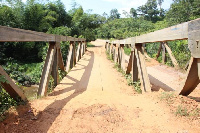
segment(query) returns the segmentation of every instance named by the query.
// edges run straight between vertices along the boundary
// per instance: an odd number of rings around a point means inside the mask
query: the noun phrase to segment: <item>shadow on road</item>
[[[72,99],[86,91],[93,66],[94,62],[94,52],[90,51],[87,51],[86,54],[90,57],[88,61],[89,62],[87,66],[82,66],[85,70],[80,80],[80,81],[69,76],[70,75],[65,76],[70,80],[71,80],[76,83],[69,83],[71,84],[65,83],[61,83],[64,85],[71,85],[71,87],[68,87],[61,90],[55,91],[48,96],[58,96],[63,94],[69,91],[74,90],[74,93],[67,97],[61,100],[56,100],[45,108],[43,111],[39,112],[35,119],[31,120],[30,118],[26,118],[26,115],[28,115],[28,110],[32,107],[28,106],[26,109],[24,106],[25,111],[21,114],[19,115],[17,124],[13,123],[9,123],[9,128],[4,130],[6,131],[4,132],[27,132],[25,133],[32,132],[42,132],[46,133],[49,130],[53,123],[60,114],[65,105]],[[87,59],[81,59],[82,61],[86,60],[87,62]],[[0,126],[1,128],[1,124]]]

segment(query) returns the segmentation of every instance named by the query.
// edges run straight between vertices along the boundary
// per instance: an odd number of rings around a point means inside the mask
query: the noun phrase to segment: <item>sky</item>
[[[132,8],[138,9],[136,8],[143,5],[148,1],[146,0],[75,0],[77,4],[81,5],[85,11],[89,9],[92,9],[92,13],[96,13],[102,15],[105,11],[108,15],[110,12],[110,10],[115,8],[118,9],[119,13],[122,14],[124,10],[128,12],[129,12],[131,7]],[[69,10],[71,7],[74,0],[61,0],[65,5],[67,10]],[[167,9],[165,10],[169,9],[170,5],[172,2],[172,0],[164,0],[163,5],[162,3],[162,8]]]
[[[61,0],[64,4],[66,8],[67,11],[71,9],[72,5],[72,4],[74,1],[78,4],[82,6],[85,11],[92,9],[92,12],[90,13],[94,13],[102,15],[105,11],[109,16],[111,8],[112,9],[118,9],[118,10],[121,15],[122,18],[123,16],[122,14],[124,9],[125,11],[129,12],[131,7],[132,8],[138,9],[136,8],[143,5],[148,1],[146,0]],[[162,8],[167,9],[165,10],[169,9],[170,5],[172,2],[172,0],[164,0],[163,5],[162,3]],[[23,0],[24,2],[27,0]]]

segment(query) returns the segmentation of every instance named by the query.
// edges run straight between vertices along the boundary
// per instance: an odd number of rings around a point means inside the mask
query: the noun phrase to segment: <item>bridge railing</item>
[[[157,42],[161,42],[160,47],[157,56],[158,57],[162,49],[163,54],[162,55],[162,60],[164,64],[165,58],[165,53],[167,49],[167,53],[168,52],[174,66],[178,68],[178,64],[172,53],[171,49],[169,48],[167,43],[168,41],[181,40],[188,40],[188,47],[191,52],[191,58],[188,69],[187,70],[187,74],[185,78],[185,82],[176,90],[178,94],[185,95],[189,95],[196,87],[199,84],[200,80],[200,19],[196,19],[196,20],[191,21],[180,24],[167,28],[146,34],[139,36],[129,38],[122,40],[117,40],[111,41],[107,40],[105,41],[106,43],[105,47],[108,52],[109,52],[110,56],[113,56],[114,61],[119,63],[120,67],[129,74],[132,70],[133,81],[138,81],[138,77],[140,77],[141,84],[141,88],[143,92],[147,92],[151,91],[150,83],[145,63],[145,56],[146,54],[143,46],[147,43]],[[124,51],[124,46],[128,44],[128,45],[131,45],[131,53],[129,61],[128,66],[129,67],[125,68]]]
[[[53,78],[55,87],[57,85],[59,81],[58,68],[59,68],[63,71],[67,72],[75,65],[77,61],[81,59],[86,50],[86,39],[81,38],[77,38],[66,36],[64,36],[49,34],[27,30],[20,29],[7,27],[3,26],[0,26],[0,42],[48,42],[49,46],[43,69],[38,92],[38,96],[43,96],[47,94],[48,85],[50,78],[51,74]],[[4,76],[8,82],[3,83],[2,81],[1,84],[5,90],[9,93],[11,97],[15,98],[19,96],[21,99],[26,100],[26,98],[22,90],[18,88],[18,87],[4,70],[0,65],[0,75]],[[70,45],[68,54],[66,62],[66,66],[64,66],[64,62],[62,56],[60,45],[60,44],[63,40],[63,42],[69,41]],[[75,43],[78,43],[78,47],[76,51],[76,48]]]

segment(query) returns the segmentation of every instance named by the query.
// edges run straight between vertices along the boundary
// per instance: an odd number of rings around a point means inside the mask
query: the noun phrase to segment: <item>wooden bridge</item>
[[[187,95],[191,93],[200,82],[200,49],[199,45],[200,35],[200,18],[192,21],[183,23],[178,25],[139,36],[129,38],[122,40],[108,41],[104,41],[106,49],[113,58],[116,63],[118,62],[120,66],[127,74],[132,72],[133,77],[133,81],[138,81],[139,78],[141,82],[141,87],[143,92],[151,92],[151,88],[148,75],[146,70],[145,61],[145,57],[144,44],[148,43],[157,42],[161,42],[160,47],[158,53],[158,57],[162,48],[164,53],[165,53],[165,49],[167,50],[173,63],[175,67],[178,67],[178,64],[171,51],[167,44],[168,41],[181,40],[188,40],[188,46],[191,52],[192,57],[191,58],[187,72],[184,84],[177,90],[178,94]],[[39,96],[43,96],[47,94],[47,90],[50,74],[52,74],[54,81],[55,87],[58,83],[58,67],[63,71],[69,72],[70,68],[72,68],[82,57],[86,50],[86,39],[64,36],[54,35],[31,31],[19,29],[0,26],[0,42],[49,42],[49,47],[46,58],[44,67],[42,72],[42,76],[40,82],[38,93]],[[9,83],[1,83],[7,92],[14,98],[19,95],[23,100],[27,100],[23,93],[6,73],[0,65],[0,74],[4,76]],[[66,62],[66,66],[64,66],[63,60],[60,47],[60,41],[70,41],[70,46],[69,53]],[[132,49],[127,69],[125,66],[125,61],[124,46],[126,45],[131,45]],[[78,43],[78,49],[75,48],[75,43]],[[166,59],[163,53],[163,55],[163,61]]]
[[[56,87],[59,81],[58,71],[58,67],[63,71],[69,72],[70,69],[75,65],[77,61],[79,61],[85,52],[86,48],[86,39],[80,38],[76,38],[68,36],[62,36],[43,33],[26,30],[19,29],[0,26],[0,42],[48,42],[49,46],[45,62],[43,69],[41,78],[38,92],[38,96],[43,96],[47,94],[48,85],[51,73],[54,80],[54,84]],[[3,69],[0,65],[0,74],[4,76],[8,82],[2,83],[4,82],[1,83],[4,88],[9,94],[11,97],[15,98],[19,96],[22,98],[20,99],[26,100],[26,98],[22,91],[17,86]],[[66,66],[64,66],[64,62],[62,56],[60,46],[60,42],[64,41],[63,42],[69,41],[70,43],[69,53],[66,62]],[[75,44],[78,43],[78,47],[76,52],[76,48]]]

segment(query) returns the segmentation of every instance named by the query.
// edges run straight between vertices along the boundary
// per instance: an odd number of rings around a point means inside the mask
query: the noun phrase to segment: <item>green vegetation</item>
[[[118,63],[114,63],[116,64],[112,67],[114,68],[119,72],[126,78],[127,82],[127,83],[129,86],[133,86],[135,91],[140,94],[142,93],[141,86],[140,88],[141,84],[139,80],[137,82],[133,82],[132,79],[132,78],[131,74],[126,74],[124,70],[123,72],[123,69],[121,69]],[[107,59],[112,61],[113,62],[114,62],[112,56],[110,56],[108,52],[106,52],[107,58]]]
[[[94,45],[89,42],[87,42],[87,47],[95,47],[95,45]]]
[[[169,104],[173,103],[172,97],[173,99],[175,97],[175,94],[172,92],[162,92],[160,98],[162,100],[164,100]]]
[[[189,116],[189,114],[187,108],[183,107],[180,105],[179,105],[175,113],[176,115],[183,116]]]

